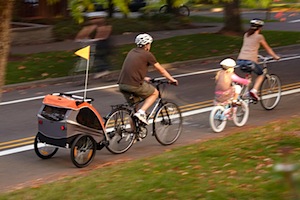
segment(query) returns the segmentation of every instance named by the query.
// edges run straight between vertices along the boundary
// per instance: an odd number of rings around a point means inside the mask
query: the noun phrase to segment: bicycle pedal
[[[137,137],[136,140],[135,138],[133,143],[135,143],[143,140],[142,139],[142,138]]]
[[[103,141],[97,145],[97,148],[103,148],[100,146],[105,145],[103,146],[108,146],[109,145],[109,141]]]

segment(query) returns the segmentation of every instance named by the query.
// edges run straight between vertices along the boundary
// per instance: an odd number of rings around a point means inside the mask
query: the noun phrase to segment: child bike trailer
[[[91,163],[95,155],[97,149],[100,150],[104,146],[103,143],[105,140],[104,125],[102,117],[100,115],[92,105],[91,103],[93,99],[72,95],[58,93],[60,94],[51,94],[44,97],[42,105],[38,113],[38,132],[35,138],[34,145],[35,154],[43,159],[48,159],[55,155],[59,148],[69,148],[71,159],[74,165],[79,168],[87,166]]]

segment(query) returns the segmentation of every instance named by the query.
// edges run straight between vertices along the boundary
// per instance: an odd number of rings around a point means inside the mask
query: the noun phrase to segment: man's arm
[[[160,65],[161,64],[157,62],[157,64],[156,62],[153,66],[161,73],[161,75],[165,77],[173,83],[177,83],[175,84],[178,85],[178,81],[171,76],[166,69],[165,69]]]

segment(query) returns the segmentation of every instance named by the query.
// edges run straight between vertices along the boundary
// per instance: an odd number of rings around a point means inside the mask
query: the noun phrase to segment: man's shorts
[[[121,93],[122,93],[126,100],[129,104],[133,104],[143,99],[145,99],[151,95],[155,92],[155,87],[151,84],[144,81],[141,86],[134,86],[123,84],[119,84],[119,89]]]
[[[236,63],[237,63],[238,66],[239,64],[239,68],[244,72],[252,72],[252,70],[255,74],[259,75],[262,75],[263,74],[263,70],[261,66],[254,62],[249,60],[246,60],[238,59]]]

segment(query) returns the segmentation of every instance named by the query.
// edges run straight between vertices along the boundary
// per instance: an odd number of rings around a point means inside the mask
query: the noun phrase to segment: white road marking
[[[293,20],[287,22],[289,23],[296,23],[300,22],[300,19],[296,19],[298,20]]]
[[[0,157],[2,156],[9,155],[26,151],[35,149],[33,143],[32,145],[28,145],[16,148],[0,151]],[[182,115],[184,117],[186,117],[203,113],[211,111],[213,107],[211,106],[212,107],[207,107],[205,108],[188,111],[187,112],[183,112]],[[281,96],[283,96],[298,93],[300,92],[300,88],[296,89],[295,89],[282,92]]]
[[[46,96],[37,96],[35,97],[25,98],[23,99],[13,100],[5,102],[0,102],[0,106],[14,104],[19,103],[36,100],[41,99],[42,99]],[[176,78],[188,76],[203,74],[207,73],[211,73],[219,70],[219,68],[214,68],[214,69],[199,71],[188,73],[175,75],[172,77]],[[93,91],[106,89],[113,88],[118,86],[117,84],[113,84],[115,85],[104,86],[87,89],[86,91]],[[296,55],[296,54],[290,57],[286,58],[281,58],[280,61],[269,61],[272,62],[278,62],[290,60],[295,59],[299,59],[300,57],[300,55]],[[84,92],[84,89],[80,89],[82,90],[77,90],[66,92],[64,93],[69,94],[75,94]]]

